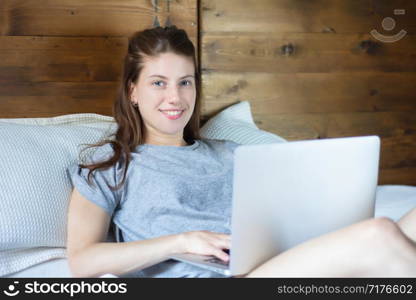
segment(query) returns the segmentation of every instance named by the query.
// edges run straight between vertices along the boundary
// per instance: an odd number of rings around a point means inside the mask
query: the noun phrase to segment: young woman
[[[67,249],[70,267],[75,277],[96,277],[106,273],[111,273],[119,276],[150,277],[215,277],[220,275],[185,263],[169,260],[168,256],[179,253],[189,253],[215,256],[225,261],[229,259],[225,250],[230,248],[230,228],[232,189],[233,153],[238,144],[228,141],[201,139],[199,134],[200,102],[200,79],[195,57],[195,50],[185,31],[172,27],[160,27],[135,33],[129,40],[128,52],[125,58],[122,84],[114,106],[114,116],[118,127],[113,139],[106,140],[100,143],[86,164],[76,165],[70,169],[74,186],[69,208]],[[311,240],[289,250],[271,259],[245,275],[249,277],[308,276],[416,276],[416,210],[412,210],[397,223],[387,218],[378,218],[367,220]],[[121,230],[123,242],[117,243],[106,240],[111,222],[115,223]]]

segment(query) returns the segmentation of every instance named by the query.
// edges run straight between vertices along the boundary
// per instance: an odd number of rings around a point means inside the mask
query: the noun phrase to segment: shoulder
[[[80,158],[80,163],[77,164],[77,169],[72,169],[70,170],[76,174],[81,175],[85,177],[91,172],[94,178],[94,180],[100,183],[101,181],[114,186],[120,181],[121,176],[123,167],[121,163],[120,157],[117,162],[111,164],[107,164],[113,157],[115,152],[111,143],[107,143],[103,145],[87,148]],[[92,169],[91,170],[92,165],[97,165]],[[101,163],[107,163],[104,165]]]
[[[86,163],[98,163],[103,162],[109,159],[114,155],[114,151],[112,146],[110,143],[106,143],[105,145],[88,148],[85,151],[82,158]]]

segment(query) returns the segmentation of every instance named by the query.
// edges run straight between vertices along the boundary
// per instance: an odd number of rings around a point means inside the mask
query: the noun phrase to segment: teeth
[[[178,115],[182,113],[182,111],[162,111],[165,113],[172,116]]]

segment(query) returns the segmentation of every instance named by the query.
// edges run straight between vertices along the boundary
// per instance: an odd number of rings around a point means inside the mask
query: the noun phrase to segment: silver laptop
[[[380,139],[376,136],[337,138],[255,145],[240,145],[234,152],[233,200],[231,227],[231,244],[229,265],[213,257],[188,254],[175,255],[170,258],[199,266],[229,276],[234,276],[246,274],[267,260],[280,253],[310,239],[366,219],[374,217],[375,200],[379,165]]]

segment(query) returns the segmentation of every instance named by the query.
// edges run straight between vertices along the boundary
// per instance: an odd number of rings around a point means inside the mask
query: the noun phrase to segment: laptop
[[[186,254],[174,255],[169,258],[195,265],[228,276],[237,276],[246,274],[269,259],[305,241],[369,218],[374,217],[376,189],[378,178],[380,147],[380,140],[378,136],[334,138],[269,144],[241,145],[236,148],[234,154],[234,166],[232,203],[230,259],[228,264],[212,256]]]

